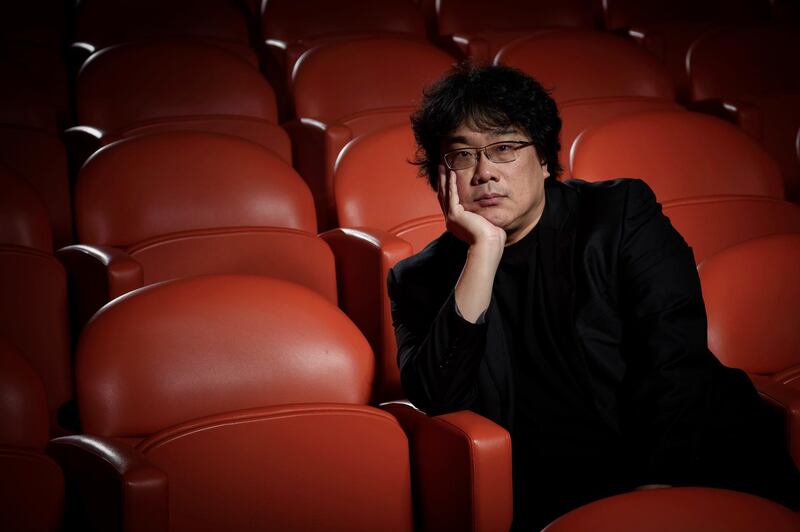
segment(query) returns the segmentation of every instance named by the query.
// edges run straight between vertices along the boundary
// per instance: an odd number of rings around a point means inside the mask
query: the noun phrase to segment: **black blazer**
[[[562,352],[572,356],[584,382],[591,383],[585,391],[601,419],[625,436],[637,458],[642,483],[709,483],[727,461],[752,454],[763,441],[753,437],[753,431],[765,430],[757,394],[744,372],[723,367],[708,349],[706,316],[692,251],[663,214],[650,188],[643,181],[623,179],[598,183],[546,180],[546,205],[538,226],[548,322]],[[446,232],[419,253],[399,263],[389,273],[388,280],[403,388],[413,404],[432,414],[470,408],[509,429],[513,426],[514,380],[499,310],[493,298],[481,326],[468,323],[456,314],[453,291],[466,259],[467,245]]]

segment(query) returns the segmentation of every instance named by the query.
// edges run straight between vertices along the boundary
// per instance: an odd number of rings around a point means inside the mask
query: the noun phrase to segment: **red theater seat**
[[[649,183],[661,203],[674,200],[723,194],[764,196],[779,199],[784,197],[782,179],[776,164],[758,144],[737,128],[721,120],[697,113],[675,112],[651,112],[623,116],[586,131],[575,141],[571,161],[571,172],[573,177],[590,181],[597,181],[622,177],[640,178]]]
[[[649,0],[645,2],[638,0],[603,0],[603,8],[607,30],[621,30],[639,25],[671,21],[725,22],[762,19],[768,16],[769,7],[764,0]]]
[[[559,106],[559,114],[562,121],[562,127],[560,137],[561,149],[559,153],[559,157],[563,170],[560,180],[565,180],[571,178],[570,165],[570,156],[575,141],[582,132],[617,117],[647,111],[679,111],[684,109],[674,101],[663,98],[656,98],[629,96],[627,97],[599,98],[590,98],[570,101],[563,103]]]
[[[75,8],[75,39],[81,48],[96,51],[115,45],[130,42],[145,42],[173,38],[201,41],[216,45],[235,53],[256,67],[258,63],[254,51],[249,48],[250,38],[247,17],[236,0],[171,0],[167,2],[156,0],[82,0]]]
[[[74,243],[68,174],[67,153],[63,144],[56,135],[40,129],[2,125],[0,129],[0,163],[34,188],[46,208],[55,248]]]
[[[578,99],[593,98],[644,97],[674,100],[674,90],[671,78],[661,65],[645,51],[623,38],[598,31],[561,29],[542,31],[511,43],[500,50],[494,59],[494,63],[515,67],[533,76],[542,83],[545,88],[551,89],[553,98],[559,103]]]
[[[725,365],[742,368],[750,373],[771,376],[780,382],[790,383],[800,391],[800,331],[795,320],[800,306],[800,285],[795,282],[800,261],[800,233],[769,236],[748,241],[725,249],[705,260],[698,268],[709,320],[709,347]]]
[[[750,25],[722,28],[705,34],[691,46],[686,60],[692,99],[697,108],[733,121],[761,143],[779,165],[783,174],[787,197],[795,201],[800,200],[800,167],[794,156],[795,133],[800,125],[800,70],[796,65],[796,52],[800,47],[800,31],[777,25]]]
[[[412,474],[407,437],[395,417],[365,404],[370,394],[374,361],[367,342],[342,312],[319,295],[291,283],[262,277],[208,276],[169,282],[141,289],[104,307],[86,328],[79,345],[77,379],[81,399],[79,406],[87,435],[58,438],[48,446],[76,487],[76,495],[87,510],[83,524],[102,529],[120,523],[128,531],[220,529],[250,530],[281,529],[413,530]]]
[[[800,233],[800,206],[789,202],[767,197],[735,196],[711,196],[670,202],[664,205],[664,213],[691,247],[697,264],[728,247],[752,239],[782,233]]]
[[[67,299],[65,274],[61,265],[52,254],[52,236],[46,210],[34,190],[23,181],[16,178],[11,173],[0,172],[0,264],[0,335],[20,353],[38,374],[45,386],[49,422],[54,433],[64,434],[69,421],[64,417],[70,400],[73,396]]]
[[[378,400],[403,398],[396,358],[396,345],[386,285],[388,270],[400,260],[418,252],[444,231],[444,221],[436,196],[424,179],[417,176],[418,168],[408,162],[414,159],[416,147],[411,129],[406,124],[391,127],[360,137],[346,147],[337,165],[335,179],[336,208],[341,228],[323,233],[323,237],[331,246],[336,256],[341,306],[361,329],[371,344],[378,360],[376,394]]]
[[[698,268],[708,317],[709,348],[725,365],[738,367],[748,372],[756,386],[767,401],[786,413],[789,448],[796,464],[800,467],[800,352],[797,348],[800,342],[796,318],[800,304],[800,291],[796,282],[798,262],[800,258],[800,235],[794,233],[757,238],[725,249],[703,261]]]
[[[174,41],[120,45],[105,49],[93,55],[82,68],[76,83],[76,105],[79,125],[95,127],[104,132],[112,132],[153,119],[196,117],[205,115],[256,118],[273,123],[277,122],[275,96],[270,86],[251,65],[226,50],[203,43]]]
[[[492,3],[490,9],[484,0],[440,0],[436,5],[437,32],[444,44],[459,51],[461,55],[477,63],[488,63],[503,46],[513,40],[543,28],[555,27],[594,28],[595,21],[591,3],[585,0],[554,1],[550,0],[500,0]]]
[[[80,244],[62,249],[58,254],[68,267],[76,296],[78,324],[84,323],[104,303],[137,287],[179,277],[217,273],[242,273],[277,276],[311,287],[335,303],[336,291],[333,256],[327,245],[317,237],[313,200],[302,179],[285,162],[264,147],[229,136],[197,132],[169,132],[135,137],[112,144],[93,156],[82,169],[75,193],[76,222]]]
[[[453,58],[430,45],[403,39],[386,37],[357,39],[330,44],[312,49],[302,56],[295,69],[292,89],[298,120],[285,125],[292,138],[295,165],[308,183],[316,200],[321,230],[336,226],[333,192],[333,172],[335,162],[342,148],[352,139],[384,126],[408,122],[409,116],[421,99],[423,88],[440,78],[452,65]],[[414,68],[397,76],[398,65],[413,64]]]
[[[398,35],[423,40],[425,36],[425,22],[423,12],[414,2],[406,0],[383,0],[378,2],[370,0],[337,0],[335,4],[325,0],[305,0],[301,4],[291,0],[267,0],[262,2],[261,13],[261,30],[268,51],[278,70],[283,73],[282,79],[288,79],[296,62],[305,51],[316,46],[356,36],[375,35]]]
[[[21,355],[5,341],[0,341],[0,417],[0,509],[4,530],[60,530],[63,517],[64,503],[64,477],[58,465],[43,452],[49,438],[48,413],[46,394],[40,378]]]
[[[600,500],[576,509],[561,517],[545,528],[543,532],[576,532],[588,530],[599,532],[636,532],[644,530],[652,532],[705,532],[709,530],[724,530],[728,532],[750,532],[766,528],[775,532],[785,532],[796,531],[800,525],[800,518],[792,511],[774,502],[751,495],[734,491],[706,488],[666,488],[631,492]]]

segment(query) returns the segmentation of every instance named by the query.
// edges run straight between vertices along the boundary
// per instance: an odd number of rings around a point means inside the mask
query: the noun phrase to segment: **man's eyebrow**
[[[444,139],[446,143],[451,143],[449,144],[457,143],[468,144],[466,137],[462,136],[449,136]]]
[[[491,136],[499,136],[515,134],[519,134],[521,132],[517,128],[509,127],[507,128],[499,128],[491,131]]]

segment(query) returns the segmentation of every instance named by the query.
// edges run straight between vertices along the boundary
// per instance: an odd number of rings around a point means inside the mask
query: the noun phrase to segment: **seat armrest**
[[[136,532],[166,532],[168,528],[168,486],[166,474],[150,463],[142,453],[130,446],[105,438],[82,435],[55,438],[47,445],[47,452],[61,467],[66,478],[67,512],[66,529],[84,530]]]
[[[413,249],[410,243],[388,232],[376,229],[358,228],[339,228],[320,234],[334,252],[340,306],[366,337],[376,356],[376,380],[375,401],[394,399],[403,396],[400,389],[399,372],[396,361],[396,347],[388,298],[387,281],[388,271],[399,261],[412,255]]]
[[[383,409],[395,416],[407,434],[410,443],[415,504],[418,522],[423,530],[508,531],[511,525],[513,512],[511,453],[511,438],[507,431],[489,419],[467,410],[432,417],[405,403],[393,402],[380,405]]]
[[[790,453],[796,465],[800,468],[800,390],[791,386],[776,381],[766,376],[750,374],[750,378],[763,400],[770,406],[783,412],[785,419],[787,442]]]
[[[67,274],[72,321],[73,337],[77,338],[84,325],[89,321],[96,311],[108,302],[143,285],[143,272],[141,264],[120,249],[106,246],[94,246],[79,244],[64,247],[56,252],[56,256],[62,263]]]

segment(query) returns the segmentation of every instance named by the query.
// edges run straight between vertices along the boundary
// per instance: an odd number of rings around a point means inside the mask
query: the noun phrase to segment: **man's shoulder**
[[[611,180],[592,182],[574,179],[560,183],[564,190],[576,196],[582,216],[586,218],[598,217],[600,219],[604,219],[624,217],[630,208],[637,209],[642,205],[655,204],[656,200],[654,193],[646,183],[640,179],[628,178],[619,178]]]
[[[586,198],[598,198],[611,199],[617,197],[625,199],[630,193],[639,196],[653,195],[651,188],[642,180],[634,178],[618,178],[616,179],[591,182],[578,179],[571,179],[560,183],[565,189],[573,191]]]

